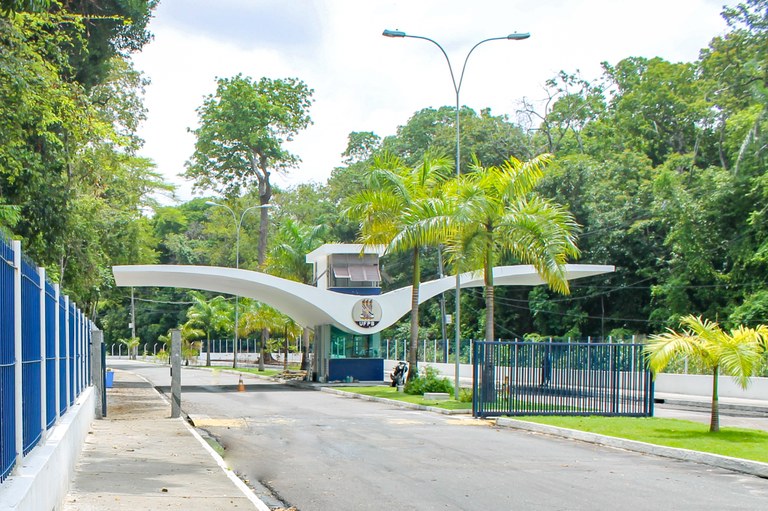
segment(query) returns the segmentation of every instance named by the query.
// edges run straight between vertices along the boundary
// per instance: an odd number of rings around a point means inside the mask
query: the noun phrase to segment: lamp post
[[[211,201],[206,201],[206,205],[221,207],[227,209],[232,215],[236,228],[236,269],[239,269],[239,257],[240,233],[244,217],[248,211],[254,209],[269,208],[273,206],[270,204],[257,205],[246,208],[241,214],[238,221],[237,216],[233,209],[229,206]],[[233,359],[233,368],[237,368],[238,338],[239,308],[239,295],[235,295],[235,302],[234,336]]]
[[[456,130],[456,172],[457,178],[461,175],[460,164],[461,153],[460,148],[460,93],[468,60],[475,49],[486,42],[498,40],[523,40],[530,37],[530,33],[513,33],[503,37],[495,37],[482,40],[474,45],[466,55],[458,82],[456,80],[451,61],[443,47],[436,41],[427,37],[407,34],[402,31],[385,29],[381,35],[392,38],[410,38],[426,40],[437,46],[445,58],[448,65],[455,94],[456,116],[455,122]],[[455,316],[454,320],[455,340],[455,399],[459,399],[459,376],[460,366],[459,362],[460,350],[460,275],[457,266],[455,292]]]

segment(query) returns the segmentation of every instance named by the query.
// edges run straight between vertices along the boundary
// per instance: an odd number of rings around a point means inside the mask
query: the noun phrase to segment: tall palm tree
[[[432,229],[430,221],[435,215],[434,204],[441,203],[442,191],[445,184],[450,179],[452,166],[450,160],[427,152],[419,165],[409,169],[401,159],[389,153],[384,153],[374,158],[374,162],[364,177],[365,188],[350,198],[344,213],[350,218],[359,222],[359,241],[365,245],[385,245],[387,252],[410,252],[412,260],[412,287],[410,325],[410,339],[408,361],[410,368],[408,375],[409,379],[418,374],[417,364],[419,320],[420,251],[427,246],[440,244],[444,240],[439,230]]]
[[[644,349],[650,369],[656,374],[664,369],[675,356],[684,355],[696,359],[711,371],[713,376],[711,406],[710,432],[719,432],[719,413],[718,376],[720,371],[731,376],[742,388],[746,388],[760,363],[762,355],[768,348],[768,326],[760,325],[756,328],[737,327],[729,332],[725,331],[715,322],[690,315],[681,319],[682,333],[670,329],[665,333],[652,336]]]
[[[218,296],[209,300],[201,293],[197,291],[189,291],[193,304],[187,311],[188,325],[192,327],[196,327],[205,332],[206,338],[206,366],[211,366],[210,355],[210,340],[212,332],[225,328],[230,321],[229,307],[224,297]]]
[[[577,257],[579,253],[575,238],[578,226],[572,214],[561,206],[538,195],[534,189],[544,174],[543,169],[551,160],[551,155],[546,154],[524,162],[512,157],[500,166],[483,167],[476,159],[471,167],[471,171],[454,181],[450,194],[453,204],[449,222],[452,228],[448,248],[454,267],[483,270],[486,311],[486,341],[494,341],[494,286],[492,269],[497,261],[508,254],[525,264],[531,264],[548,285],[555,291],[566,294],[570,291],[565,272],[565,265],[569,257]]]
[[[311,227],[303,225],[289,218],[283,221],[275,238],[275,243],[269,253],[267,260],[267,270],[270,274],[298,281],[305,284],[310,284],[313,278],[311,266],[306,263],[306,255],[321,245],[327,229],[325,225]],[[303,329],[302,342],[303,346],[301,364],[301,370],[308,370],[309,364],[309,342],[311,330],[308,326]]]

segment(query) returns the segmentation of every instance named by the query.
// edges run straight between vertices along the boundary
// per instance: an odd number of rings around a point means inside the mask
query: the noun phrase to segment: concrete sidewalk
[[[95,421],[78,462],[73,480],[63,508],[67,511],[116,510],[162,510],[208,511],[222,509],[250,509],[269,510],[232,472],[223,468],[223,462],[196,432],[181,419],[170,419],[170,406],[147,381],[132,373],[124,371],[115,371],[115,387],[108,390],[108,418]]]

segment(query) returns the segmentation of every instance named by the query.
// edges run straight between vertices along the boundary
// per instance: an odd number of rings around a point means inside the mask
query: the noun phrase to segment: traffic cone
[[[245,388],[242,376],[239,377],[238,387],[238,391],[241,392],[245,391]]]

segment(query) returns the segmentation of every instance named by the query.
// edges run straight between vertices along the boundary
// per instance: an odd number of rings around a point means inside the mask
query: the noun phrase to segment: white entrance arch
[[[410,311],[411,285],[379,295],[371,296],[350,295],[316,287],[254,271],[221,267],[177,265],[131,265],[113,267],[116,284],[122,287],[171,287],[197,289],[252,298],[267,304],[285,314],[304,327],[331,325],[348,332],[362,334],[374,334],[392,325]],[[494,285],[499,286],[515,285],[522,286],[533,286],[545,284],[532,265],[494,267]],[[455,275],[422,283],[419,292],[419,304],[455,287]],[[615,268],[609,265],[567,264],[566,269],[566,279],[571,280],[613,272]],[[460,276],[461,288],[483,287],[483,274],[479,271],[465,273]],[[361,317],[361,301],[364,314],[372,317],[373,309],[378,313],[374,320]]]

